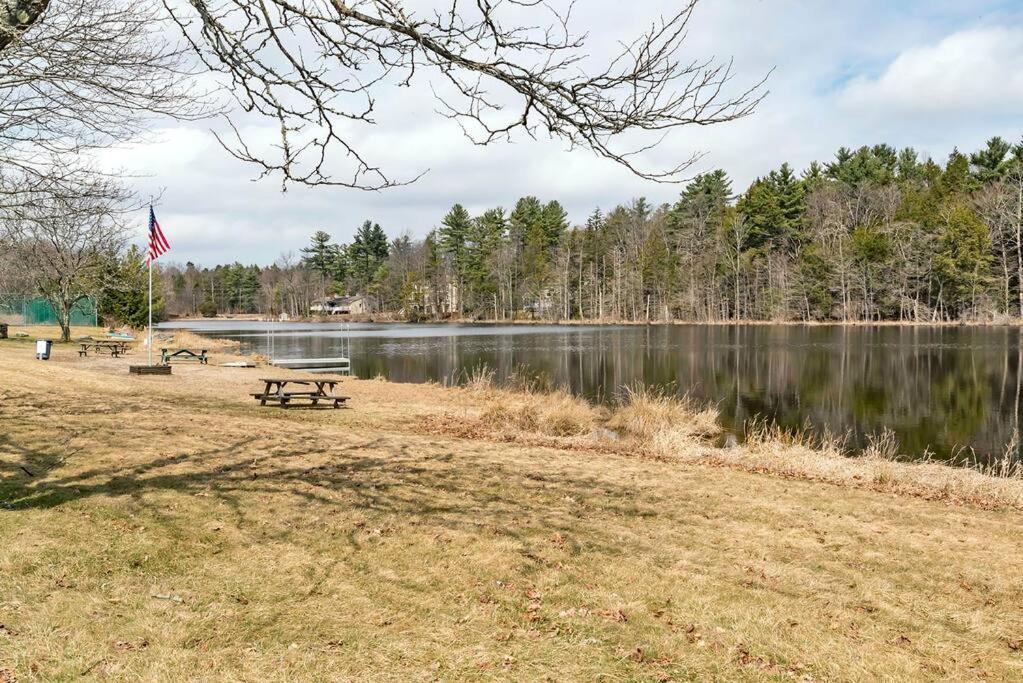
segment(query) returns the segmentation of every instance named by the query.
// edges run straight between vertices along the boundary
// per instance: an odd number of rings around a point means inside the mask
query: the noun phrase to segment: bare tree
[[[205,97],[196,87],[187,47],[165,39],[167,22],[160,7],[144,0],[0,0],[0,174],[18,174],[18,182],[4,184],[6,195],[24,196],[34,191],[52,195],[58,180],[70,188],[88,186],[95,169],[82,169],[80,153],[137,138],[146,131],[154,116],[192,119],[210,114]],[[53,156],[60,156],[60,164],[49,163]]]
[[[1007,206],[1007,211],[1011,228],[1009,232],[1009,239],[1015,250],[1016,260],[1017,289],[1019,316],[1023,319],[1023,164],[1017,162],[1008,174],[1003,184],[1010,199]]]
[[[740,288],[744,255],[751,233],[751,229],[742,213],[735,212],[727,226],[725,245],[725,250],[732,273],[733,279],[733,320],[737,321],[741,319],[740,298]]]
[[[11,213],[5,223],[10,236],[14,258],[12,265],[37,293],[50,301],[57,315],[63,341],[70,340],[70,316],[76,304],[103,288],[102,277],[106,264],[119,253],[127,242],[128,230],[124,220],[128,212],[137,208],[131,204],[132,197],[124,187],[107,179],[98,178],[76,195],[66,194],[62,185],[51,195],[37,193],[31,202]]]
[[[456,120],[470,139],[483,146],[519,131],[533,137],[541,132],[622,164],[646,179],[674,181],[699,158],[697,154],[668,169],[641,170],[635,156],[653,146],[671,128],[731,121],[749,115],[764,96],[763,81],[734,88],[732,62],[687,58],[681,53],[697,0],[685,0],[671,16],[662,17],[605,63],[594,67],[587,35],[573,32],[570,0],[438,0],[424,4],[395,0],[208,0],[162,0],[204,63],[227,77],[242,108],[270,118],[279,126],[279,140],[272,151],[253,147],[237,126],[232,139],[220,141],[236,156],[287,182],[380,189],[415,179],[394,180],[358,150],[351,123],[373,124],[378,91],[386,87],[407,86],[421,77],[437,77],[431,83],[442,115]],[[334,177],[330,162],[335,149],[354,165],[344,177]],[[619,140],[632,133],[653,135],[627,149],[620,149]]]

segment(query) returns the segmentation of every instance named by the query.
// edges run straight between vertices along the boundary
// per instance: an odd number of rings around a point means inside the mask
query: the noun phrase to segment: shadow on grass
[[[279,505],[284,516],[297,502],[301,513],[329,514],[332,509],[402,515],[416,522],[449,527],[488,527],[492,533],[515,535],[502,525],[504,521],[528,518],[533,526],[541,525],[551,533],[571,531],[589,511],[628,517],[638,515],[634,489],[603,479],[493,462],[479,462],[471,452],[455,454],[449,444],[422,440],[411,450],[400,436],[386,436],[340,444],[321,438],[284,437],[270,441],[256,437],[241,438],[197,452],[173,453],[123,465],[103,465],[63,475],[65,458],[59,449],[39,450],[0,434],[0,500],[7,511],[50,508],[85,499],[127,497],[160,516],[162,503],[148,494],[167,492],[189,496],[211,496],[230,507],[240,527],[257,505],[263,515],[267,505]]]

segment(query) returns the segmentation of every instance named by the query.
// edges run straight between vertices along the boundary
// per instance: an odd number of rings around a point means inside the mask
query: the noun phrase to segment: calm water
[[[725,426],[741,435],[742,425],[752,417],[768,418],[792,429],[804,426],[850,434],[854,446],[865,444],[868,435],[887,427],[895,432],[906,454],[919,454],[928,448],[939,457],[948,457],[963,447],[972,448],[979,458],[1002,454],[1020,420],[1023,356],[1020,328],[953,328],[801,326],[536,326],[352,324],[350,334],[354,374],[367,379],[379,374],[399,382],[450,381],[482,363],[494,369],[501,380],[516,373],[547,378],[595,401],[612,401],[625,385],[663,386],[718,403]],[[334,324],[274,323],[276,357],[328,357],[340,354],[342,331]],[[267,323],[235,321],[192,322],[163,324],[241,341],[247,350],[267,354]]]

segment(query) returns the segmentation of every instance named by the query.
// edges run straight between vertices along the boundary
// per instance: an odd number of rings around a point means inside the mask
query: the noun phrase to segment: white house
[[[372,312],[373,302],[372,297],[361,295],[346,297],[326,297],[315,301],[310,308],[310,313],[326,315],[362,315]]]

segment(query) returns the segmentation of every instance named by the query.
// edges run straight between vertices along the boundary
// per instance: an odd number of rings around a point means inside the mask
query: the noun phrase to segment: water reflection
[[[738,432],[749,418],[767,418],[791,429],[810,424],[815,429],[850,434],[854,446],[886,427],[894,431],[905,453],[916,455],[928,450],[946,459],[962,446],[974,449],[979,456],[1001,455],[1020,421],[1023,350],[1020,328],[960,328],[801,326],[640,326],[606,327],[570,326],[392,325],[352,325],[351,340],[354,373],[366,378],[382,375],[397,382],[447,381],[482,363],[494,369],[502,381],[524,369],[596,401],[612,401],[621,388],[639,383],[667,387],[718,403],[726,427]],[[271,340],[277,357],[327,357],[340,353],[340,325],[279,324]],[[247,349],[266,354],[270,343],[263,323],[218,321],[182,324],[198,331],[241,340]]]

